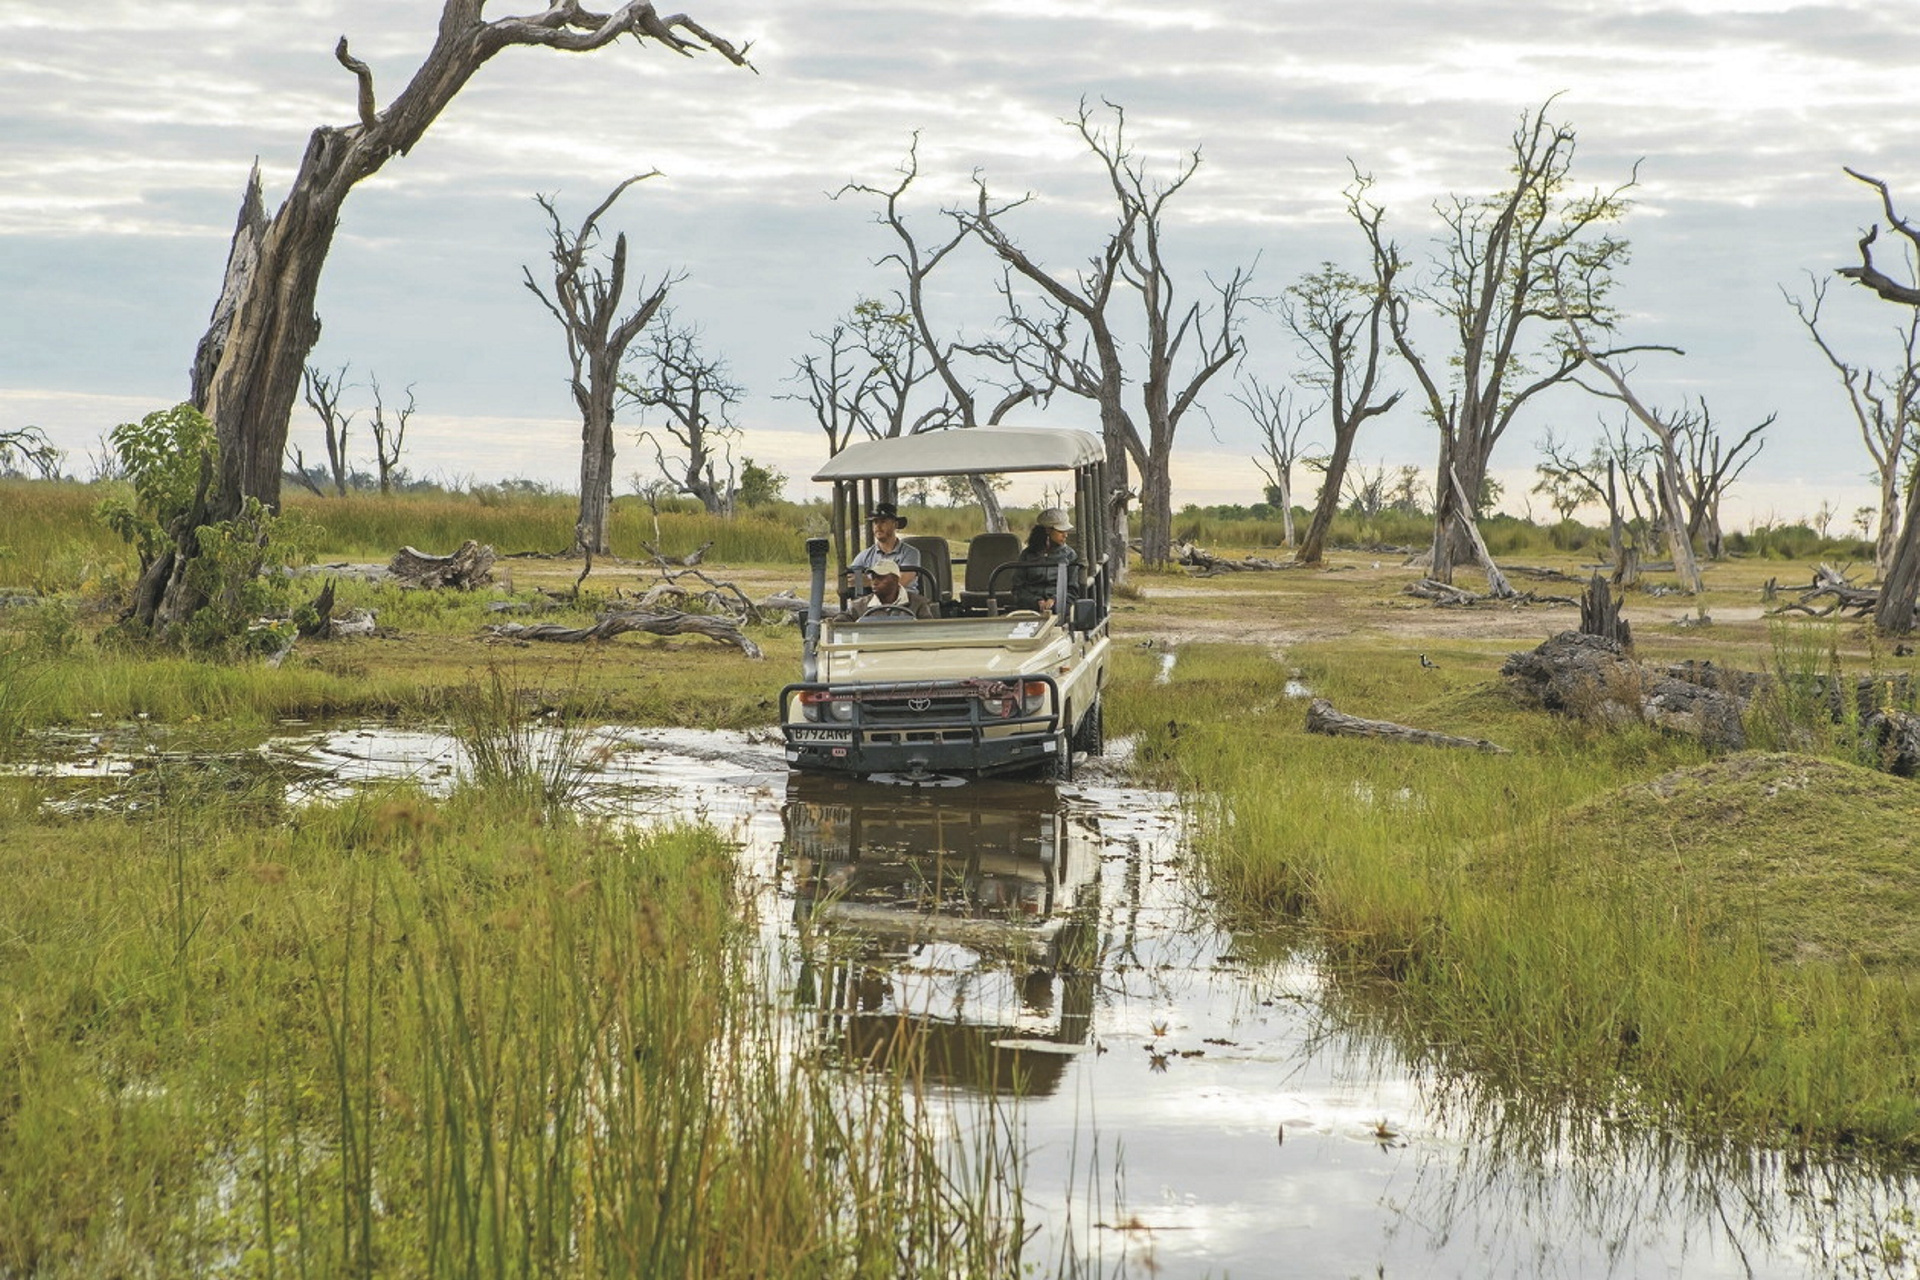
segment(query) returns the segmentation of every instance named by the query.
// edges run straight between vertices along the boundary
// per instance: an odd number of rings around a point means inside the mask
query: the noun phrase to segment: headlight
[[[804,690],[797,695],[802,717],[809,722],[851,722],[853,715],[851,699],[836,696],[826,690]]]
[[[1051,685],[1044,681],[1027,681],[1022,685],[1021,709],[1023,715],[1037,715],[1046,713],[1050,708],[1050,696]]]

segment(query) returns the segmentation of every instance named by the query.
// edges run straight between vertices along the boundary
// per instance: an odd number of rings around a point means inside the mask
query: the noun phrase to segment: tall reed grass
[[[180,780],[161,818],[12,819],[0,841],[0,986],[12,993],[0,1043],[0,1275],[223,1274],[250,1276],[933,1276],[1013,1274],[1020,1269],[1019,1177],[1001,1116],[925,1105],[902,1075],[844,1076],[823,1066],[812,1042],[770,1008],[725,844],[701,829],[633,833],[581,824],[471,786],[441,804],[407,791],[370,794],[281,823],[235,803],[217,771],[201,763]]]

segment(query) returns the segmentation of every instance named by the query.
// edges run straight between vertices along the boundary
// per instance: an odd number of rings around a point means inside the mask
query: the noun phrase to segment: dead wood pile
[[[663,636],[698,635],[739,648],[748,658],[759,659],[763,657],[760,647],[742,632],[739,622],[729,617],[672,611],[655,613],[636,610],[609,611],[589,626],[571,627],[556,623],[497,624],[487,628],[488,633],[499,639],[523,642],[537,641],[571,643],[604,640],[629,632],[640,632]]]
[[[393,558],[389,570],[404,586],[424,588],[454,587],[460,589],[471,589],[491,581],[491,570],[496,557],[493,548],[468,538],[452,555],[438,556],[422,552],[411,546],[404,546]]]
[[[1196,545],[1183,542],[1178,547],[1177,564],[1198,571],[1196,576],[1211,576],[1219,573],[1245,571],[1273,571],[1300,568],[1299,564],[1293,560],[1278,561],[1267,558],[1250,556],[1240,560],[1228,560],[1218,557]]]
[[[1404,587],[1403,594],[1429,600],[1442,607],[1468,607],[1485,603],[1498,603],[1516,607],[1528,605],[1578,605],[1578,601],[1572,597],[1531,592],[1515,593],[1509,589],[1504,595],[1498,592],[1478,593],[1430,578],[1423,578]]]
[[[1811,584],[1801,592],[1797,600],[1770,611],[1770,615],[1801,613],[1816,617],[1826,617],[1837,612],[1844,616],[1861,617],[1872,613],[1878,604],[1880,592],[1875,589],[1854,586],[1842,571],[1822,562],[1815,571]],[[1831,597],[1830,603],[1821,608],[1814,608],[1814,602]],[[1769,590],[1775,585],[1769,582]]]

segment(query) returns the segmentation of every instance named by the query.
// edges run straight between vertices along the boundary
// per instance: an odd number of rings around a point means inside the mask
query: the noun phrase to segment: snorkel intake
[[[817,650],[824,604],[826,571],[829,541],[826,537],[808,538],[806,545],[811,573],[809,604],[803,631],[803,679],[811,683],[818,679],[818,657]]]

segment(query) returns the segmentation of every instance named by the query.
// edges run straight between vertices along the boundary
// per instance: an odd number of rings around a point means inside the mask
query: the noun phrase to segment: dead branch
[[[485,628],[489,634],[500,639],[525,642],[544,641],[567,643],[606,640],[627,632],[643,632],[660,636],[699,635],[739,648],[747,657],[758,660],[764,656],[759,646],[741,632],[739,623],[730,618],[680,612],[654,613],[631,610],[606,613],[588,627],[567,627],[557,623],[497,624]]]
[[[1314,698],[1310,704],[1306,724],[1307,732],[1334,736],[1378,738],[1410,744],[1470,749],[1492,754],[1511,754],[1510,750],[1486,740],[1466,738],[1413,728],[1392,722],[1366,719],[1340,713],[1325,698]]]
[[[1855,587],[1843,572],[1823,563],[1817,567],[1810,585],[1802,591],[1797,600],[1768,611],[1769,617],[1789,613],[1802,613],[1815,617],[1826,617],[1835,613],[1863,617],[1875,611],[1881,595],[1878,589]],[[1832,600],[1826,607],[1815,609],[1812,602],[1828,597]]]

